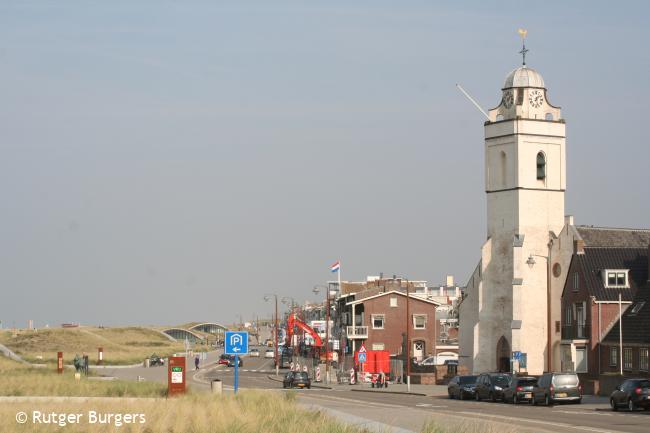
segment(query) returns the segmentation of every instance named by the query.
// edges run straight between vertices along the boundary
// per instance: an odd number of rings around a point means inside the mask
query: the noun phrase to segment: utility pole
[[[410,334],[409,315],[410,317],[409,294],[409,282],[406,278],[406,365],[407,391],[410,392]]]
[[[275,333],[274,340],[275,338],[274,351],[274,355],[276,371],[276,376],[280,375],[279,374],[279,370],[278,349],[278,334],[279,330],[278,311],[278,304],[277,295],[273,295],[275,296]]]
[[[268,302],[271,298],[272,295],[275,300],[275,317],[274,322],[275,320],[274,341],[274,356],[276,371],[276,376],[280,375],[279,374],[279,370],[278,349],[278,334],[279,330],[278,321],[278,301],[277,294],[268,294],[264,296],[264,300]]]

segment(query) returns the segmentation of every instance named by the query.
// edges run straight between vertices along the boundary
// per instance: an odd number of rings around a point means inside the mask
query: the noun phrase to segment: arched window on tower
[[[507,183],[507,156],[505,152],[501,150],[500,157],[500,183],[501,187],[505,188]]]
[[[537,173],[537,180],[545,180],[546,176],[546,163],[545,156],[543,152],[539,152],[537,155],[536,161]]]

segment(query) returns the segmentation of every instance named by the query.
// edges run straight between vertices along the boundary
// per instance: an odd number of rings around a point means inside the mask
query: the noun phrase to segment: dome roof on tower
[[[503,88],[522,87],[534,87],[545,88],[544,80],[541,75],[535,70],[524,65],[510,72],[507,76],[504,83]]]

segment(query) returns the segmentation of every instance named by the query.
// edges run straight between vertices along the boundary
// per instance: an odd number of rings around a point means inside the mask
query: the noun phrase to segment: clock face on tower
[[[512,105],[514,100],[512,91],[509,90],[504,92],[503,97],[503,104],[506,109],[509,109]]]
[[[529,101],[531,106],[535,108],[540,108],[544,100],[544,96],[540,90],[532,90],[529,94]]]

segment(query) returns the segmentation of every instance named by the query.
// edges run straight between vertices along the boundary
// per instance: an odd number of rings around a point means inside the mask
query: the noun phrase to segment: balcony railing
[[[347,337],[350,339],[364,339],[368,338],[368,326],[347,326]]]
[[[562,326],[562,339],[568,340],[579,339],[590,339],[590,327],[585,324],[581,325],[575,324],[570,325],[566,325]]]

